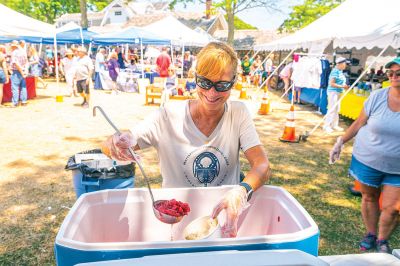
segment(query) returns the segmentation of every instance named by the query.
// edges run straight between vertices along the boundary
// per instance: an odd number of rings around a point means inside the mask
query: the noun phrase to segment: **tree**
[[[87,11],[87,1],[85,0],[80,0],[80,4],[81,18],[81,27],[84,28],[88,28],[88,24]]]
[[[279,28],[280,32],[293,32],[298,30],[308,25],[317,19],[324,15],[343,2],[345,0],[305,0],[303,4],[299,5],[293,7],[293,11],[290,14],[289,18],[285,20]]]
[[[226,14],[227,21],[228,25],[228,37],[227,42],[232,45],[234,38],[234,32],[235,26],[234,28],[235,15],[245,10],[262,7],[268,10],[272,10],[279,11],[276,4],[277,0],[220,0],[218,1],[213,1],[212,8],[219,8],[223,10]],[[202,0],[174,0],[169,4],[172,9],[176,4],[181,3],[185,4],[190,3],[200,2],[201,4],[206,2]]]
[[[75,0],[0,0],[0,3],[23,14],[48,23],[54,23],[56,18],[64,14],[69,13],[76,13],[80,12],[80,8],[79,1]],[[86,5],[90,10],[97,11],[101,10],[113,0],[88,0]]]

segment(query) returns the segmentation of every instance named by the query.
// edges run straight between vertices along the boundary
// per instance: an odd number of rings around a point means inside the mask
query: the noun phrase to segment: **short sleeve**
[[[161,131],[160,128],[160,122],[163,112],[161,107],[160,109],[153,113],[147,117],[137,125],[130,130],[132,134],[137,141],[138,145],[142,150],[151,146],[158,147],[159,136]]]
[[[255,146],[261,145],[254,123],[252,119],[249,111],[246,106],[243,105],[242,110],[241,108],[240,124],[239,128],[240,128],[239,136],[240,140],[240,147],[243,151],[244,152],[250,148],[251,148]]]
[[[370,116],[373,111],[373,107],[374,107],[378,97],[379,97],[379,93],[382,93],[381,90],[377,90],[377,91],[372,92],[368,98],[364,103],[364,110],[367,116],[370,117]],[[384,90],[383,88],[382,91]]]
[[[337,80],[339,72],[338,73],[337,69],[334,69],[331,73],[329,77],[329,82],[331,79],[335,79],[334,80],[336,84]]]

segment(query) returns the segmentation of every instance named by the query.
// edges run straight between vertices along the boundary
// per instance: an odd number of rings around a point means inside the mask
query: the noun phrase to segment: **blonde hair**
[[[206,77],[210,79],[217,79],[221,77],[225,72],[227,68],[230,68],[234,76],[236,75],[238,61],[236,53],[230,46],[224,43],[220,42],[212,42],[202,48],[197,57],[196,71],[198,75]]]
[[[115,58],[113,59],[118,59],[118,54],[116,52],[112,52],[111,54],[110,52],[109,59]]]

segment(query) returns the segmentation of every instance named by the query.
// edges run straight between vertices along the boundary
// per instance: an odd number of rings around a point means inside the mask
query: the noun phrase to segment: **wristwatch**
[[[239,184],[239,185],[245,188],[247,193],[247,201],[249,201],[250,200],[253,193],[253,189],[248,183],[242,182],[240,183]]]

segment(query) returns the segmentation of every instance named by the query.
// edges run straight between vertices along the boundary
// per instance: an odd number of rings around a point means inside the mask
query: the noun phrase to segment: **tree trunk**
[[[209,19],[211,16],[211,12],[212,0],[206,0],[206,19]]]
[[[81,18],[81,27],[87,29],[88,27],[87,9],[87,1],[85,0],[80,0],[80,4]]]
[[[228,37],[227,42],[232,46],[233,46],[234,40],[234,13],[230,10],[225,10],[227,11],[227,15],[228,31]]]

